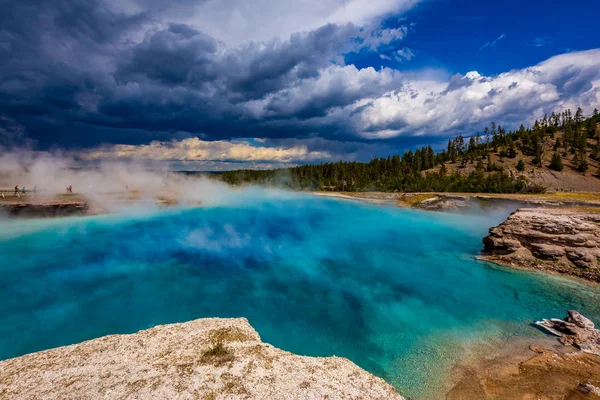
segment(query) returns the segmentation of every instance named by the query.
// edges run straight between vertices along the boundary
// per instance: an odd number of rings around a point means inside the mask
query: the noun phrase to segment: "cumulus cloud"
[[[473,129],[492,120],[502,121],[504,125],[513,126],[550,112],[580,106],[588,113],[600,105],[600,49],[559,55],[532,67],[503,73],[497,76],[483,76],[473,70],[464,76],[454,76],[448,81],[415,77],[402,79],[402,87],[375,98],[361,100],[328,116],[338,122],[346,120],[358,135],[367,138],[387,138],[407,134],[424,134],[434,132],[451,133],[465,129]]]

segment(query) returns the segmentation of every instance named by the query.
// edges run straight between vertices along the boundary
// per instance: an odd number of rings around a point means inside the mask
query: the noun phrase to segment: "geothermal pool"
[[[213,207],[132,213],[107,216],[48,220],[0,220],[0,360],[113,333],[129,333],[155,325],[208,317],[246,317],[266,342],[294,353],[317,356],[342,355],[394,385],[406,396],[421,397],[437,386],[442,372],[461,352],[463,346],[490,338],[517,335],[542,335],[528,324],[537,319],[562,316],[572,307],[597,320],[600,316],[600,289],[558,277],[498,268],[475,259],[488,228],[502,221],[509,214],[506,210],[457,215],[425,212],[275,192],[254,192]]]

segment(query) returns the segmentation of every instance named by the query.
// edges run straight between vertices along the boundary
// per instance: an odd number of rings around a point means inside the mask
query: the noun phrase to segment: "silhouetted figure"
[[[14,195],[17,196],[19,191],[18,185],[17,184],[14,188]]]

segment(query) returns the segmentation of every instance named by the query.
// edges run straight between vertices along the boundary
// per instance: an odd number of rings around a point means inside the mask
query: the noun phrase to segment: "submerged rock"
[[[77,344],[31,354],[0,362],[0,399],[176,399],[324,399],[402,399],[395,389],[384,381],[363,370],[343,357],[305,357],[283,351],[263,342],[245,318],[233,319],[210,318],[175,324],[159,326],[129,335],[111,335]]]
[[[576,311],[569,309],[568,316],[563,320],[554,318],[537,321],[536,324],[551,333],[559,337],[559,341],[565,345],[571,345],[585,352],[598,355],[600,356],[600,330],[596,329],[593,322]]]
[[[539,209],[520,209],[511,214],[507,220],[498,226],[490,229],[488,236],[483,239],[485,247],[484,253],[486,259],[507,265],[553,271],[600,282],[600,267],[598,261],[600,257],[600,214],[569,209]]]

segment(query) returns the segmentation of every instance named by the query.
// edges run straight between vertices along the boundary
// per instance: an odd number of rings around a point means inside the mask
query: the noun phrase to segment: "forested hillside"
[[[275,170],[242,170],[225,172],[217,176],[229,184],[254,183],[283,186],[294,189],[345,191],[415,191],[512,193],[521,192],[540,192],[546,189],[537,177],[546,172],[556,179],[570,179],[563,171],[584,176],[600,176],[599,166],[600,156],[600,117],[597,110],[586,120],[579,108],[574,114],[569,110],[536,120],[532,128],[526,128],[522,125],[518,130],[507,132],[502,126],[492,123],[481,132],[467,138],[460,136],[448,141],[447,147],[436,154],[431,146],[383,158],[375,158],[369,162],[337,162]]]

